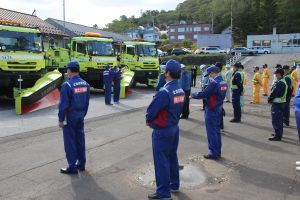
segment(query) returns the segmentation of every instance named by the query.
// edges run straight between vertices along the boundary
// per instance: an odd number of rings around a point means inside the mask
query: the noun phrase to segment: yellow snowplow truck
[[[137,83],[146,84],[147,86],[154,87],[157,83],[157,79],[159,75],[160,68],[159,67],[159,59],[157,54],[156,43],[147,42],[141,39],[136,39],[131,41],[127,41],[121,44],[120,53],[120,66],[127,66],[130,70],[134,72],[133,86]]]
[[[23,23],[4,20],[0,20],[0,96],[4,96],[15,99],[16,114],[23,114],[35,110],[56,104],[58,101],[58,92],[57,87],[59,87],[63,79],[62,74],[55,71],[49,73],[46,67],[41,36],[39,30],[30,28],[22,27]]]

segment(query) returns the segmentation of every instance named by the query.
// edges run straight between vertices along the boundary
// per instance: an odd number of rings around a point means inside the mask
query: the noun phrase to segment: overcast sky
[[[104,27],[108,23],[122,15],[130,16],[135,15],[136,17],[140,16],[141,10],[172,10],[176,8],[177,4],[181,3],[185,0],[65,0],[66,4],[66,21],[92,26],[94,24],[98,24],[99,27]],[[0,0],[0,7],[13,10],[30,14],[36,9],[37,16],[43,19],[50,18],[63,19],[63,0]]]

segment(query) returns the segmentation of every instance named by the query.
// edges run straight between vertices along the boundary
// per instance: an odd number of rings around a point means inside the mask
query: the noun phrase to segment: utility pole
[[[212,10],[212,34],[214,34],[214,14]]]
[[[65,22],[65,0],[63,0],[63,19],[64,29],[63,32],[65,36],[66,23]],[[63,35],[63,46],[65,49],[65,40]]]
[[[230,4],[231,8],[231,30],[232,44],[232,48],[234,45],[233,32],[233,9],[232,11],[233,4],[232,6],[233,2],[232,0],[231,2],[231,6]]]

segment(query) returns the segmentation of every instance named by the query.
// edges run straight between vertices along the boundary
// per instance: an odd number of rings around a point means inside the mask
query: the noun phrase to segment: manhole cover
[[[206,184],[206,176],[204,171],[203,171],[198,167],[194,165],[190,164],[185,164],[183,170],[180,170],[180,184],[182,188],[187,188],[187,189],[191,188],[200,187]],[[155,182],[154,169],[153,165],[148,164],[148,166],[140,170],[137,175],[136,178],[138,182],[145,186],[148,186],[155,187]]]

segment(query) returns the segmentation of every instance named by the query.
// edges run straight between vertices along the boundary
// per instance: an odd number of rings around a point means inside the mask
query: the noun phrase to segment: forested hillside
[[[190,23],[196,22],[199,23],[210,23],[214,20],[214,33],[219,33],[224,29],[230,25],[231,19],[231,12],[232,10],[233,24],[233,32],[236,43],[244,42],[247,34],[268,34],[272,32],[272,27],[276,26],[279,33],[289,33],[300,32],[300,0],[187,0],[178,5],[176,9],[172,11],[159,10],[148,10],[143,12],[141,17],[137,18],[133,16],[129,17],[123,15],[121,17],[106,25],[106,28],[111,31],[120,32],[125,32],[129,29],[134,27],[152,25],[154,20],[154,25],[158,27],[162,30],[165,30],[169,24],[174,24],[179,23],[180,20],[184,20]]]

